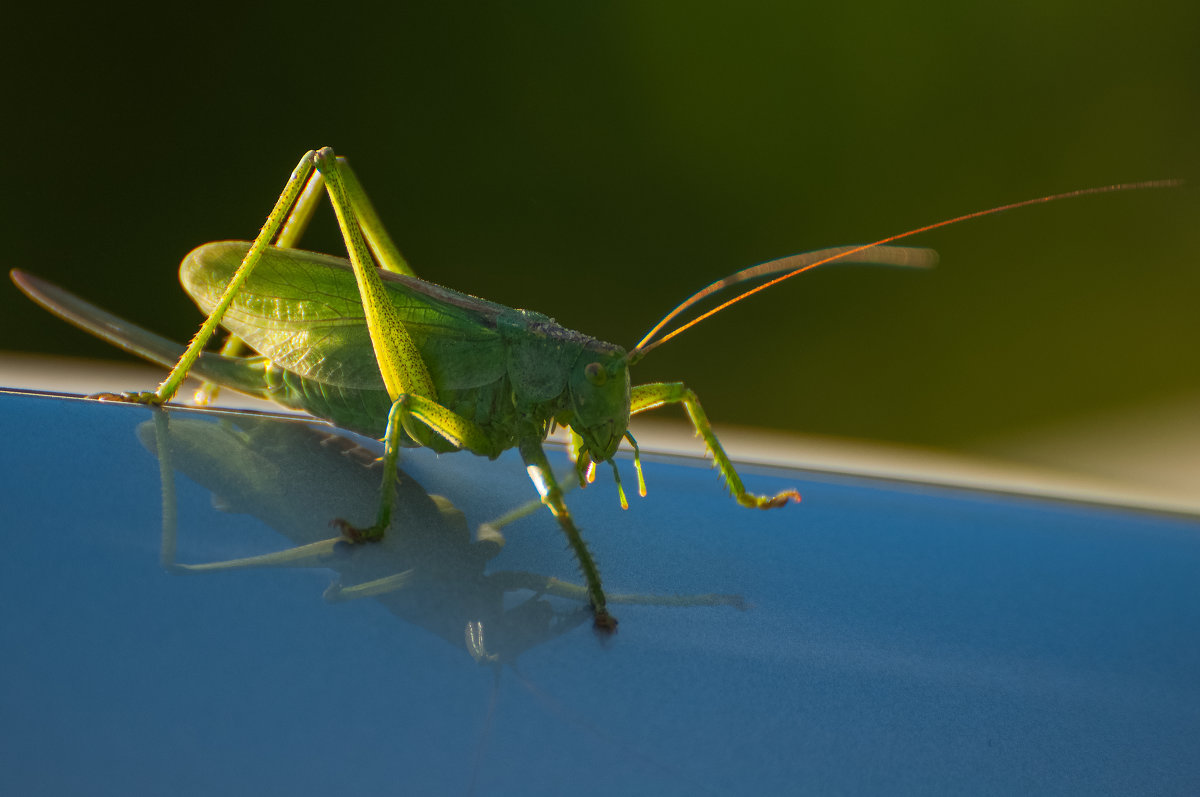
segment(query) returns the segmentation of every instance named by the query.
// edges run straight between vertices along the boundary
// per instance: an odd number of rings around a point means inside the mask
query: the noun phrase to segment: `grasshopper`
[[[748,491],[716,436],[694,392],[681,382],[632,386],[628,369],[649,351],[737,301],[815,267],[835,261],[926,267],[937,260],[932,250],[884,246],[896,240],[961,221],[1018,207],[1082,194],[1168,184],[1163,182],[1088,189],[1015,203],[943,221],[867,244],[796,255],[745,269],[708,286],[672,310],[631,351],[564,328],[540,313],[510,308],[420,280],[391,240],[349,164],[327,147],[302,156],[254,242],[210,242],[188,253],[180,268],[181,283],[208,317],[157,390],[101,397],[157,405],[170,401],[194,367],[202,377],[384,440],[384,480],[374,524],[362,527],[336,520],[347,540],[379,540],[390,521],[393,491],[390,486],[400,447],[423,446],[438,452],[465,450],[491,458],[516,446],[543,503],[554,515],[580,567],[597,630],[614,631],[617,622],[608,610],[598,568],[565,503],[562,488],[550,467],[542,444],[554,427],[568,428],[578,481],[590,480],[596,463],[610,463],[623,507],[626,503],[613,457],[623,439],[631,444],[640,494],[646,495],[637,444],[628,430],[630,416],[669,404],[681,404],[734,499],[743,506],[769,510],[801,499],[795,489],[764,497]],[[88,308],[72,312],[60,306],[78,300],[63,293],[47,298],[34,279],[14,270],[13,280],[35,299],[73,323],[154,361],[171,363],[163,348],[123,337],[119,320],[100,324]],[[294,249],[325,188],[349,255],[349,260]],[[665,334],[667,325],[704,298],[739,283],[768,277],[765,281]],[[219,324],[258,354],[249,358],[201,354]]]

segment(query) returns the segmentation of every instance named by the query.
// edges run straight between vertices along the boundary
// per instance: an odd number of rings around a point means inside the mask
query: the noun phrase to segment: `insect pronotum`
[[[1117,185],[1037,198],[976,212],[864,244],[791,256],[749,268],[704,288],[668,313],[631,351],[564,328],[540,313],[514,309],[419,280],[390,238],[350,166],[327,147],[302,156],[255,241],[207,243],[188,254],[180,267],[181,283],[208,316],[182,355],[174,344],[137,329],[32,276],[14,270],[13,279],[28,295],[65,319],[136,354],[174,367],[155,391],[103,397],[158,405],[170,400],[193,369],[205,379],[311,413],[346,428],[384,439],[384,482],[374,523],[364,527],[336,520],[348,540],[377,540],[389,524],[393,492],[389,484],[401,446],[425,446],[437,451],[465,450],[492,458],[516,446],[539,494],[566,536],[584,578],[597,629],[612,631],[618,622],[608,611],[599,571],[567,507],[541,445],[554,426],[567,428],[581,483],[601,461],[611,464],[623,506],[625,499],[613,457],[623,439],[632,444],[640,494],[646,494],[636,442],[628,430],[629,416],[669,404],[682,404],[733,497],[743,506],[767,509],[800,500],[795,489],[764,497],[748,491],[718,440],[695,394],[681,382],[631,386],[629,368],[653,349],[737,301],[818,266],[840,261],[928,267],[937,259],[932,250],[885,246],[891,242],[947,225],[1024,206],[1093,193],[1171,185],[1173,180]],[[349,260],[294,249],[325,187],[349,254]],[[735,284],[770,278],[668,332],[668,325],[702,299]],[[258,354],[245,358],[201,352],[219,324]]]

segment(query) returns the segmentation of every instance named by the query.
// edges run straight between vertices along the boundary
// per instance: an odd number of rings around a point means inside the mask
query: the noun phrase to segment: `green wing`
[[[384,389],[367,330],[356,280],[347,260],[305,251],[269,247],[221,322],[224,326],[278,366],[303,377],[336,386],[359,389]],[[504,346],[495,319],[507,308],[415,279],[383,272],[383,277],[391,298],[423,356],[438,390],[468,389],[492,383],[503,375],[505,368]],[[228,241],[207,244],[192,251],[182,262],[179,276],[186,290],[205,313],[211,311],[250,246],[248,242]]]

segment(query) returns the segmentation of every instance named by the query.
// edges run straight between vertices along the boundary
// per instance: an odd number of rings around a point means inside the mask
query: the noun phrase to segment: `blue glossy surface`
[[[1200,521],[845,477],[750,469],[742,475],[756,492],[799,486],[805,502],[782,511],[753,512],[732,504],[705,463],[651,458],[645,464],[651,494],[621,513],[607,472],[589,489],[568,496],[612,593],[740,594],[752,608],[618,606],[619,633],[601,643],[583,622],[547,638],[514,639],[517,593],[501,619],[495,590],[469,544],[422,552],[357,551],[356,567],[435,573],[406,605],[394,597],[329,604],[321,595],[346,559],[327,567],[179,574],[160,565],[161,497],[158,461],[136,435],[152,414],[143,408],[0,394],[0,495],[6,533],[0,568],[0,626],[4,649],[0,690],[0,792],[8,794],[466,793],[548,794],[839,793],[1197,793],[1200,780]],[[425,491],[445,495],[475,526],[534,496],[518,459],[412,453],[401,465]],[[180,562],[214,561],[287,548],[290,538],[258,517],[214,509],[211,487],[177,475]],[[572,579],[574,568],[552,519],[538,514],[505,529],[507,544],[486,571],[517,570]],[[375,479],[358,465],[315,473],[308,455],[273,473],[264,465],[236,484],[292,482],[303,492],[373,490]],[[471,617],[484,617],[490,645],[524,648],[513,669],[477,665],[455,630]],[[286,497],[278,523],[294,540],[330,536],[329,518],[356,512],[352,506],[315,512]],[[224,434],[204,413],[173,412],[172,429],[206,428]],[[233,458],[271,455],[260,440]],[[570,601],[547,600],[572,622]],[[414,491],[409,506],[429,508],[424,492]]]

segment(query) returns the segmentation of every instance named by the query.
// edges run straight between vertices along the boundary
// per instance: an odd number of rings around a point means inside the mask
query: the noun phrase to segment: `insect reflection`
[[[388,534],[375,546],[351,545],[328,521],[378,492],[382,466],[376,455],[350,438],[302,423],[244,414],[216,422],[195,414],[155,410],[155,417],[138,428],[140,441],[159,457],[163,480],[164,519],[162,556],[165,567],[183,574],[246,568],[315,567],[331,569],[336,574],[324,597],[332,602],[372,598],[401,620],[426,629],[483,664],[511,664],[521,654],[590,620],[587,587],[522,570],[487,570],[505,543],[500,527],[543,507],[536,500],[472,531],[463,512],[443,496],[428,494],[410,474],[398,469],[394,482],[395,508]],[[213,493],[214,504],[222,511],[252,515],[288,539],[293,546],[277,553],[206,563],[180,563],[176,559],[177,519],[174,472],[180,472]],[[706,594],[702,595],[612,595],[612,602],[667,606],[746,606],[738,595]]]

